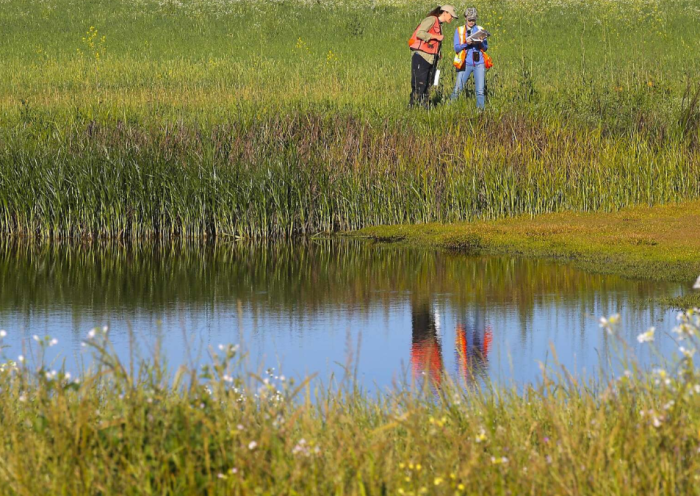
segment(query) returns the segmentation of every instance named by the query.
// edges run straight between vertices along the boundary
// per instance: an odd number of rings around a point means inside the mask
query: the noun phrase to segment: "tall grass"
[[[400,387],[370,399],[347,378],[327,386],[312,380],[295,381],[273,373],[245,374],[238,348],[228,345],[212,351],[211,365],[198,369],[180,368],[171,376],[156,355],[153,362],[120,363],[111,350],[106,330],[93,330],[84,341],[94,354],[94,366],[77,380],[41,361],[43,351],[53,340],[36,336],[35,360],[7,361],[0,369],[0,485],[7,494],[128,494],[132,493],[187,494],[537,494],[696,494],[700,467],[700,417],[700,378],[692,357],[700,330],[697,312],[685,312],[675,332],[684,345],[682,358],[669,368],[644,373],[631,366],[618,377],[601,377],[596,381],[578,380],[561,371],[545,375],[543,381],[520,392],[506,388],[480,390],[444,382],[438,390],[429,384]],[[606,331],[615,333],[613,319],[603,322]]]
[[[686,55],[700,46],[697,0],[607,2],[543,1],[478,3],[482,24],[493,33],[491,51],[497,64],[488,77],[488,112],[478,116],[470,99],[426,113],[405,109],[409,90],[409,56],[404,40],[431,5],[404,2],[196,1],[183,3],[133,0],[83,2],[75,0],[5,0],[0,25],[7,41],[0,50],[0,232],[47,237],[287,236],[392,223],[467,220],[566,210],[609,210],[632,204],[680,201],[698,197],[697,59]],[[436,104],[450,91],[454,76],[447,56],[443,62],[444,82],[434,93]]]
[[[505,115],[496,120],[481,120],[468,127],[457,125],[435,137],[413,122],[371,124],[347,115],[326,116],[301,112],[286,116],[265,118],[242,124],[236,120],[209,128],[179,124],[140,128],[118,123],[112,126],[90,122],[84,129],[74,128],[53,137],[46,123],[33,123],[30,130],[14,130],[0,153],[0,228],[4,233],[50,237],[121,237],[217,236],[240,237],[280,236],[362,228],[367,225],[439,221],[446,222],[568,210],[584,211],[611,210],[638,203],[657,204],[699,197],[698,150],[678,144],[656,144],[648,139],[619,140],[595,131],[561,129],[558,123]],[[45,134],[39,142],[28,133]]]

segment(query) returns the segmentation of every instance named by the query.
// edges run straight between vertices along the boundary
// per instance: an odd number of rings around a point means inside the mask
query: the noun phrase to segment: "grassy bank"
[[[690,285],[700,273],[700,232],[696,227],[700,221],[700,202],[688,202],[674,205],[630,208],[610,213],[565,213],[470,223],[416,225],[412,226],[383,226],[364,229],[358,234],[384,241],[400,241],[415,245],[439,247],[475,253],[501,254],[505,253],[562,260],[588,271],[618,274],[635,278],[684,282]],[[682,307],[700,303],[693,293],[682,299],[669,302]]]
[[[96,367],[78,380],[42,364],[42,349],[54,345],[49,337],[33,342],[35,360],[8,361],[0,370],[0,456],[0,486],[5,494],[138,494],[377,494],[697,494],[700,474],[700,385],[690,352],[669,370],[643,374],[632,368],[619,378],[599,378],[597,382],[585,382],[560,373],[520,392],[502,388],[484,392],[444,382],[440,390],[400,388],[372,399],[346,382],[327,388],[314,381],[295,382],[268,371],[263,377],[241,373],[237,348],[228,346],[212,351],[212,365],[196,371],[183,367],[172,377],[158,361],[123,365],[110,353],[105,331],[96,329],[85,338],[86,347],[94,352]],[[675,331],[688,350],[693,348],[699,331],[697,315],[689,312]],[[614,324],[600,331],[615,334]]]
[[[478,5],[482,24],[493,33],[491,51],[497,65],[489,74],[488,112],[478,116],[470,99],[424,112],[405,109],[409,90],[409,54],[404,41],[431,5],[402,2],[162,2],[150,1],[5,0],[0,17],[5,40],[0,51],[0,232],[25,236],[135,238],[181,236],[274,237],[363,228],[371,225],[487,219],[562,211],[608,211],[635,204],[657,204],[698,198],[700,109],[696,59],[686,55],[699,46],[698,0],[601,2],[504,1]],[[448,55],[443,62],[444,84],[434,92],[436,103],[450,91],[454,77]]]

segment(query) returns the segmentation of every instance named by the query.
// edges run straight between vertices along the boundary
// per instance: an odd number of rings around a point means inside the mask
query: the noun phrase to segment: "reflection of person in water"
[[[411,357],[412,369],[414,377],[424,375],[430,378],[432,384],[439,387],[441,383],[443,371],[443,365],[441,347],[435,315],[429,301],[411,301],[412,323],[412,340]]]
[[[472,319],[467,318],[463,318],[461,322],[457,324],[456,335],[456,352],[459,371],[460,376],[464,377],[465,381],[469,382],[476,377],[485,377],[488,364],[488,355],[492,339],[492,331],[491,327],[486,325],[481,313],[477,310],[472,316]]]

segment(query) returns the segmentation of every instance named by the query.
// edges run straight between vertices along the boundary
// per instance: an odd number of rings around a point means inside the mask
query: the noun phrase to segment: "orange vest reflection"
[[[476,377],[485,376],[488,363],[488,355],[493,337],[492,328],[489,326],[476,326],[469,328],[462,324],[458,324],[456,331],[456,350],[459,375],[464,378],[465,382],[470,382]]]
[[[435,316],[430,304],[425,301],[418,304],[412,304],[412,339],[411,358],[412,370],[414,377],[427,376],[432,384],[439,387],[442,381],[443,365],[441,345],[436,324]]]
[[[433,386],[440,387],[444,372],[441,343],[434,313],[429,303],[411,304],[412,328],[411,364],[414,378],[427,377]],[[457,363],[460,377],[464,378],[467,383],[477,377],[485,375],[488,364],[488,355],[493,338],[492,328],[484,323],[478,311],[470,323],[466,318],[457,325],[455,343]]]

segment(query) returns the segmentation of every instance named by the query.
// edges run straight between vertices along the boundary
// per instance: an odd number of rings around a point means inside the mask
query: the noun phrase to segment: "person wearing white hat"
[[[454,19],[458,18],[455,9],[452,5],[441,5],[432,10],[416,28],[408,44],[412,53],[411,92],[409,106],[417,104],[428,107],[428,100],[429,82],[434,73],[440,52],[440,47],[444,37],[441,27],[443,23],[449,23]]]
[[[451,96],[451,100],[457,99],[462,92],[470,76],[474,74],[476,101],[477,108],[483,109],[485,105],[485,58],[483,53],[488,49],[488,42],[485,37],[482,41],[474,41],[469,37],[485,29],[476,24],[477,18],[477,8],[466,8],[465,15],[466,23],[455,31],[454,40],[454,48],[456,53],[454,64],[457,70],[457,77],[454,90]]]

